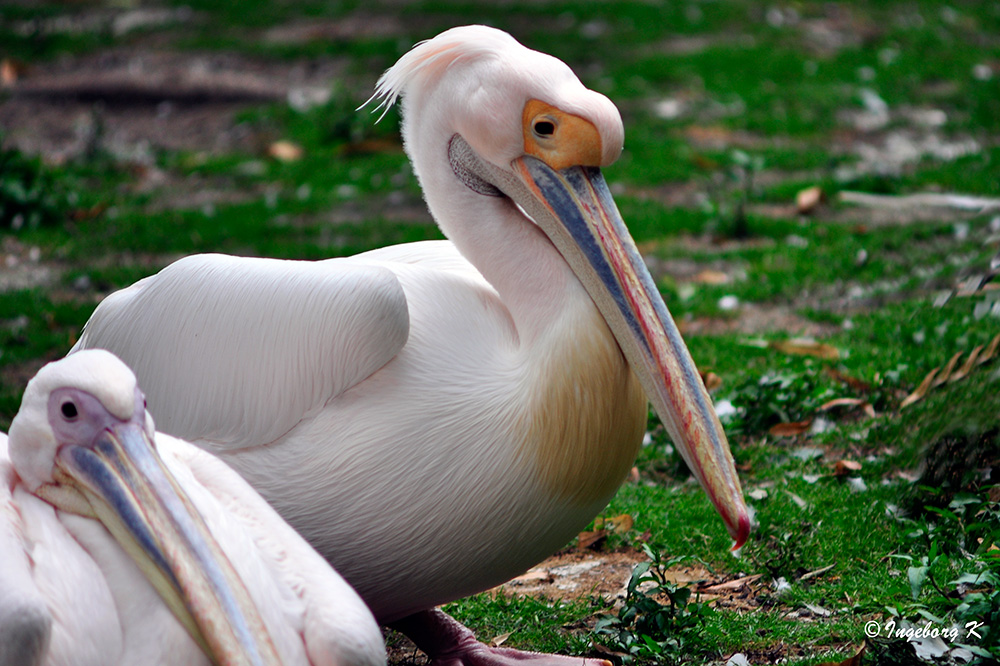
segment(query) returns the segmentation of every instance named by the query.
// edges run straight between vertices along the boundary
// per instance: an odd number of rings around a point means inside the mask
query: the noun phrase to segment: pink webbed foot
[[[613,666],[606,660],[529,652],[506,648],[489,647],[478,641],[470,630],[438,608],[413,614],[388,626],[407,636],[432,659],[432,666]]]

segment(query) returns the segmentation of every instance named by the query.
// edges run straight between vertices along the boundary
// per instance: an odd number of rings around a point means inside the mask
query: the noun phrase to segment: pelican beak
[[[514,159],[510,170],[499,168],[481,159],[459,134],[454,136],[449,147],[449,158],[457,173],[470,188],[485,195],[506,195],[534,220],[564,257],[599,309],[676,446],[723,519],[737,549],[745,543],[750,531],[749,517],[728,442],[699,373],[658,290],[623,221],[599,168],[572,166],[557,170],[530,154]]]
[[[139,566],[180,621],[216,664],[264,664],[279,663],[273,643],[245,587],[189,498],[156,451],[155,445],[137,418],[102,430],[90,446],[63,446],[56,457],[56,482],[66,490],[77,490],[89,504],[93,516],[100,520]]]
[[[750,531],[749,517],[728,442],[696,366],[656,286],[623,221],[600,170],[595,167],[570,167],[556,171],[537,158],[526,156],[514,161],[515,176],[523,183],[526,195],[512,197],[535,221],[562,254],[597,305],[687,465],[704,488],[725,523],[737,549],[745,543]]]

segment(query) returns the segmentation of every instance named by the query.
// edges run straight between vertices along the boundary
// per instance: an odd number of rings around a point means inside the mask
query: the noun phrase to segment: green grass
[[[443,609],[459,618],[483,640],[488,642],[505,634],[510,634],[510,638],[502,644],[506,646],[539,651],[567,654],[577,654],[587,652],[590,648],[590,635],[583,626],[584,621],[604,608],[600,601],[551,603],[531,597],[519,597],[500,593],[495,595],[477,595],[448,604]],[[553,631],[554,626],[564,630]]]
[[[634,530],[609,540],[611,547],[638,547],[642,536],[657,555],[690,557],[721,579],[761,573],[752,610],[720,609],[701,618],[696,599],[670,622],[684,635],[683,649],[659,639],[635,663],[704,662],[744,651],[753,663],[841,661],[860,646],[868,620],[965,617],[954,580],[992,566],[983,551],[998,537],[996,506],[984,501],[981,518],[923,510],[942,497],[899,476],[917,469],[932,444],[956,433],[988,434],[1000,425],[1000,359],[979,367],[966,379],[936,388],[923,400],[900,412],[899,403],[934,368],[991,340],[1000,330],[986,293],[934,303],[966,276],[988,272],[997,252],[995,211],[878,214],[836,203],[839,189],[902,195],[926,190],[1000,197],[1000,11],[995,2],[826,3],[810,0],[787,4],[726,0],[700,3],[456,2],[174,2],[194,10],[189,20],[116,37],[108,32],[33,32],[24,28],[67,13],[82,16],[108,7],[98,3],[0,7],[0,56],[34,67],[107,48],[138,48],[146,37],[178,50],[231,52],[275,62],[342,61],[344,74],[328,103],[303,113],[279,103],[246,108],[236,118],[252,132],[301,145],[304,157],[286,164],[257,152],[158,151],[154,160],[172,185],[142,189],[134,166],[103,152],[44,167],[8,152],[29,170],[0,170],[0,191],[44,217],[14,232],[0,227],[2,252],[26,262],[32,247],[55,272],[52,283],[0,292],[0,429],[9,426],[26,379],[40,363],[65,354],[100,297],[157,270],[180,255],[206,251],[307,259],[342,256],[389,244],[441,237],[427,216],[392,217],[393,204],[421,209],[420,191],[401,150],[395,109],[377,126],[368,110],[357,111],[380,73],[413,43],[459,23],[484,23],[510,30],[526,44],[568,60],[586,84],[614,98],[626,122],[626,152],[605,174],[643,254],[665,265],[720,269],[732,279],[723,285],[696,283],[671,269],[656,277],[677,320],[711,321],[687,341],[698,364],[723,379],[715,399],[731,401],[738,412],[726,422],[746,490],[766,490],[766,499],[750,499],[759,526],[739,558],[728,553],[729,538],[704,493],[691,483],[660,428],[639,456],[640,483],[623,485],[604,515],[632,514]],[[486,640],[510,633],[504,646],[594,656],[597,619],[618,612],[597,598],[561,605],[516,596],[479,595],[447,607]],[[358,16],[393,19],[401,34],[364,34],[278,45],[264,39],[267,29],[289,23],[331,21]],[[882,150],[891,135],[976,143],[980,149],[952,160],[928,155],[890,166],[863,165],[858,144]],[[816,418],[822,404],[835,397],[865,398],[878,411],[874,419],[851,412],[826,412],[833,429],[784,439],[767,433],[775,423]],[[836,360],[786,354],[765,344],[796,335],[779,324],[792,316],[841,352]],[[867,89],[877,94],[891,110],[886,125],[868,130],[851,124]],[[725,296],[784,317],[758,331],[740,329],[741,314],[719,306]],[[822,185],[829,202],[806,218],[792,212],[797,191]],[[832,475],[833,464],[843,458],[861,462],[862,493]],[[235,194],[208,205],[169,199],[174,187]],[[914,592],[909,574],[925,558],[939,593],[929,581]],[[944,124],[929,128],[911,119],[913,110],[941,110]],[[676,117],[657,117],[663,99],[681,103]],[[798,617],[808,605],[830,610],[829,617]],[[985,546],[953,548],[964,537],[983,537]],[[821,457],[798,457],[804,447],[820,447]],[[19,185],[34,179],[46,184],[42,193]],[[801,574],[833,565],[823,574],[802,582]],[[745,222],[746,238],[732,238],[738,221]],[[774,585],[783,576],[792,587],[780,595]]]

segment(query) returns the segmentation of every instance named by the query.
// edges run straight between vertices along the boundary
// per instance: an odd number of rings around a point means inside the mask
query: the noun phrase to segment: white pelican
[[[190,256],[107,298],[92,316],[76,348],[106,347],[134,368],[161,428],[209,450],[233,466],[357,589],[379,620],[401,629],[441,662],[453,656],[470,664],[486,653],[433,606],[492,587],[526,570],[564,545],[604,507],[632,466],[646,423],[647,395],[738,545],[748,536],[749,521],[729,447],[699,374],[629,234],[598,168],[615,162],[623,146],[623,126],[617,109],[605,96],[585,88],[565,63],[521,45],[505,32],[480,26],[454,28],[414,47],[380,78],[376,93],[386,107],[403,97],[403,140],[430,209],[449,241],[413,243],[315,263],[212,255]]]
[[[154,431],[132,372],[110,353],[92,349],[45,366],[29,384],[8,437],[0,436],[0,666],[198,665],[215,664],[325,664],[331,666],[375,666],[386,662],[380,629],[368,610],[348,584],[231,469],[204,451]]]

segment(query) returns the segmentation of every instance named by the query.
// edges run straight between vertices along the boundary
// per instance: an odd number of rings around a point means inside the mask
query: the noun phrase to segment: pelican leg
[[[408,616],[389,625],[393,629],[402,633],[412,640],[418,647],[430,657],[432,666],[612,666],[610,661],[522,651],[509,648],[494,648],[479,642],[471,631],[453,618],[436,608]]]

